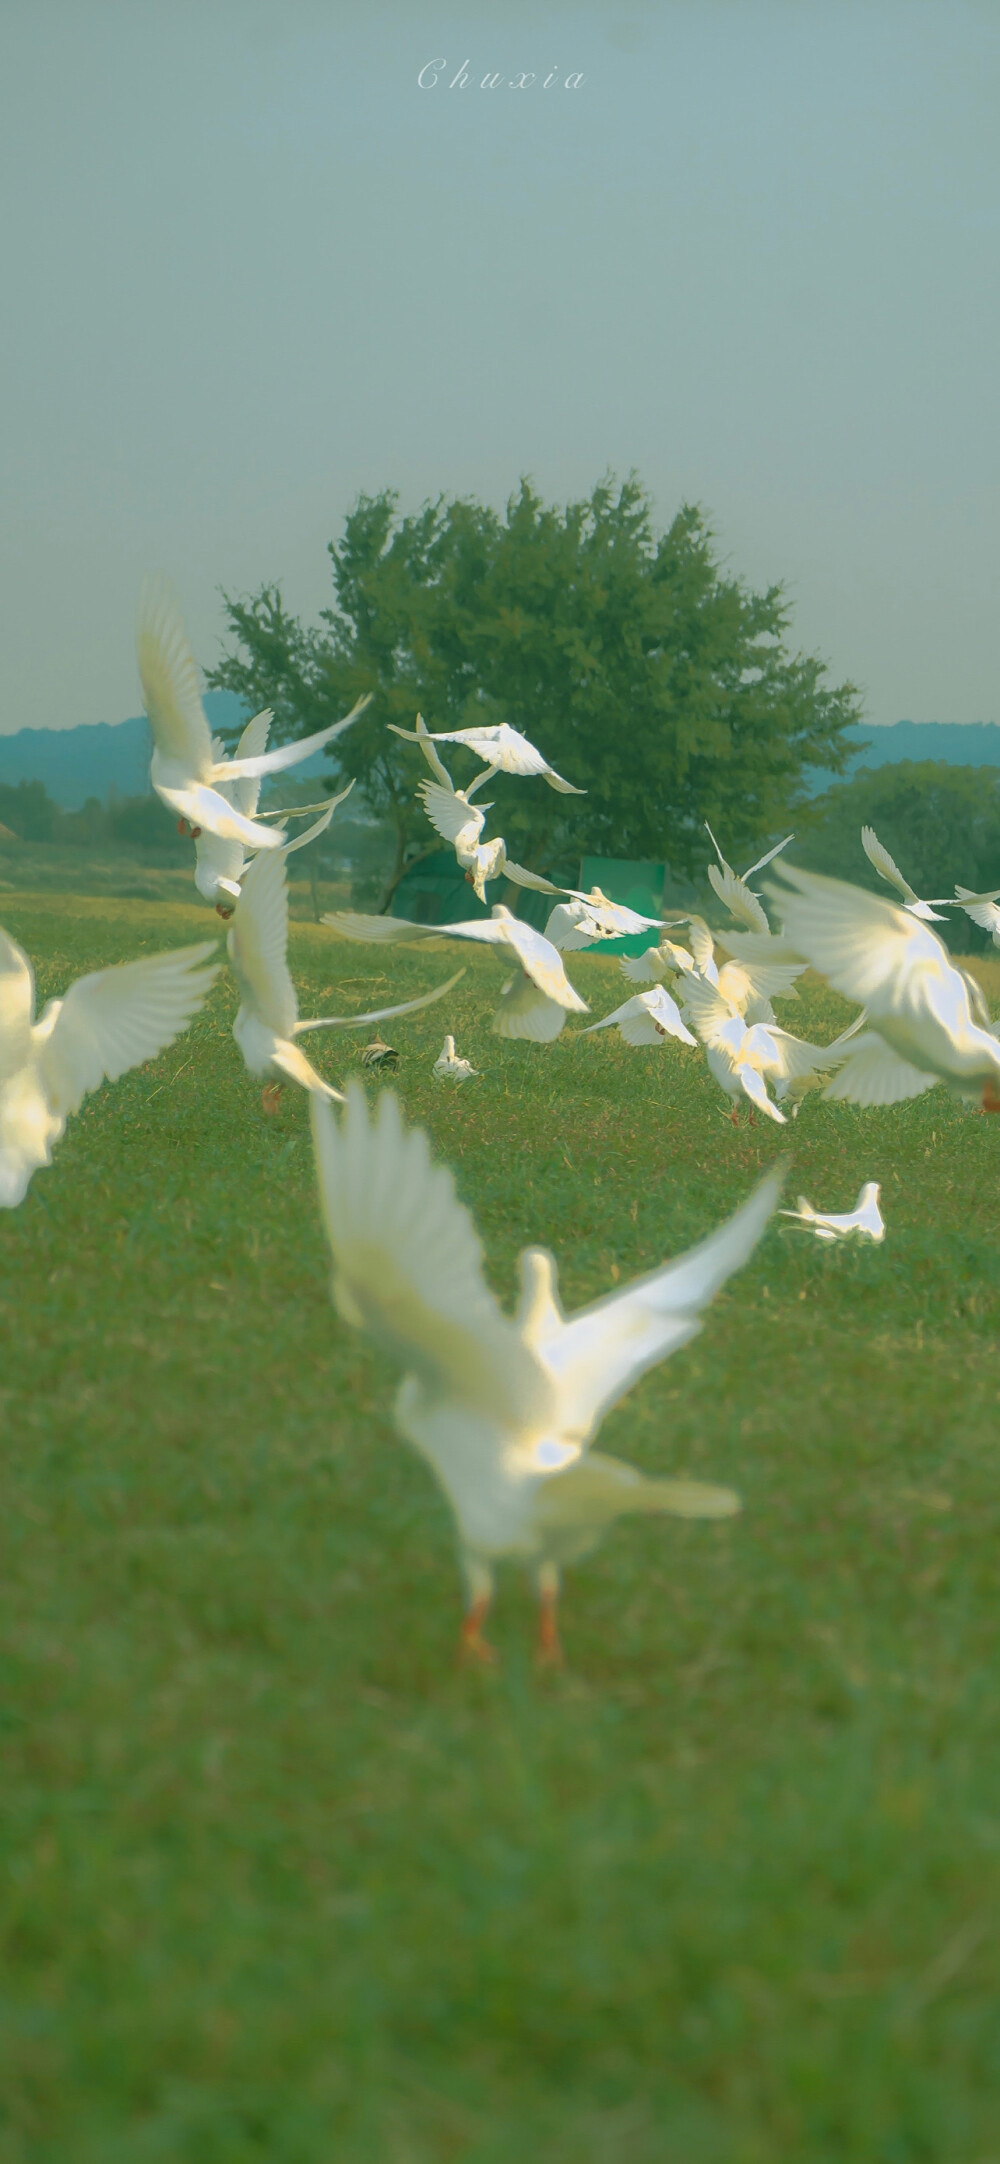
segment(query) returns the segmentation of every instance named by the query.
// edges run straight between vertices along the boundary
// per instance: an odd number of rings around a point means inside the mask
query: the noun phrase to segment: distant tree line
[[[53,801],[41,780],[22,781],[16,785],[0,784],[0,823],[20,840],[80,847],[117,846],[141,855],[153,854],[163,863],[187,861],[192,851],[178,835],[172,818],[156,795],[117,798],[112,795],[104,804],[92,796],[80,809],[64,810]]]
[[[1000,768],[959,766],[940,761],[904,761],[874,769],[861,769],[849,781],[833,786],[811,806],[808,823],[798,832],[792,855],[807,867],[892,896],[892,889],[879,879],[860,846],[860,828],[871,825],[917,893],[926,898],[950,896],[957,882],[977,892],[1000,886]],[[988,943],[988,937],[959,915],[948,943],[970,953]]]
[[[234,645],[208,680],[240,694],[249,708],[273,707],[275,741],[318,728],[346,711],[361,691],[374,694],[367,714],[335,745],[334,777],[357,776],[371,809],[392,827],[395,857],[381,906],[386,907],[405,868],[440,847],[414,794],[423,762],[385,728],[390,720],[411,728],[418,710],[434,730],[507,722],[527,735],[586,796],[562,797],[543,786],[497,778],[490,832],[504,832],[513,855],[537,870],[575,878],[582,854],[666,860],[675,878],[691,878],[703,863],[707,817],[735,859],[781,831],[803,801],[807,768],[841,772],[854,746],[844,733],[859,717],[858,695],[851,684],[830,685],[823,661],[789,648],[789,607],[780,585],[756,593],[721,568],[712,534],[700,509],[682,505],[665,534],[654,533],[649,499],[634,475],[622,484],[604,480],[584,501],[549,507],[524,479],[502,515],[472,499],[439,500],[403,517],[392,491],[358,498],[339,540],[329,543],[334,599],[312,628],[288,613],[277,583],[243,599],[225,595]],[[459,785],[480,768],[459,748],[447,760]]]

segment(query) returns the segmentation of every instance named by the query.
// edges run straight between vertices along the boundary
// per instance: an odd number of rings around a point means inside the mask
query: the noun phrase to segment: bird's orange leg
[[[729,1116],[731,1123],[738,1128],[739,1122],[739,1118],[738,1109],[734,1103]]]
[[[981,1112],[986,1113],[1000,1113],[1000,1097],[995,1088],[991,1077],[985,1084],[981,1104]]]
[[[220,903],[215,904],[216,912],[224,921],[228,921],[233,915],[234,911],[233,905],[224,906]]]
[[[180,817],[177,822],[177,830],[178,834],[183,835],[188,831],[186,818]]]
[[[474,1599],[463,1617],[460,1634],[460,1656],[463,1661],[485,1666],[492,1666],[498,1664],[498,1655],[495,1648],[482,1636],[482,1627],[491,1604],[491,1594],[485,1593]]]
[[[271,1082],[264,1087],[261,1098],[262,1110],[269,1116],[274,1116],[278,1114],[281,1108],[283,1083],[277,1082]]]
[[[555,1564],[548,1563],[543,1565],[538,1575],[539,1611],[538,1635],[536,1642],[536,1661],[540,1667],[561,1667],[565,1660],[558,1627],[559,1573]]]

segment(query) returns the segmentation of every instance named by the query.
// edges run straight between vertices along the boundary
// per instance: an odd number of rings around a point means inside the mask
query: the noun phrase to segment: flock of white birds
[[[454,1509],[467,1596],[461,1643],[469,1659],[494,1659],[483,1629],[499,1558],[519,1558],[534,1575],[539,1601],[539,1659],[560,1659],[557,1610],[561,1567],[589,1552],[612,1519],[629,1512],[725,1517],[741,1508],[733,1490],[684,1479],[651,1479],[591,1447],[604,1416],[642,1374],[695,1334],[712,1296],[750,1257],[778,1204],[783,1171],[771,1172],[729,1220],[696,1248],[567,1318],[559,1302],[555,1259],[542,1247],[523,1251],[518,1312],[506,1317],[486,1284],[480,1240],[447,1167],[433,1164],[426,1134],[405,1126],[396,1097],[383,1091],[372,1113],[357,1081],[343,1095],[323,1079],[301,1049],[308,1032],[364,1026],[413,1013],[449,995],[464,970],[422,997],[359,1015],[301,1019],[287,959],[287,857],[324,831],[347,794],[273,814],[259,812],[260,782],[323,749],[354,722],[368,701],[320,733],[268,752],[269,711],[249,721],[232,760],[210,732],[180,611],[159,582],[144,589],[138,621],[137,658],[153,740],[152,785],[194,840],[196,891],[228,921],[227,951],[240,998],[233,1035],[270,1111],[289,1080],[309,1093],[320,1204],[334,1263],[333,1296],[341,1318],[385,1347],[404,1373],[394,1412],[399,1430],[431,1465]],[[427,814],[480,899],[497,876],[556,897],[544,935],[498,904],[490,917],[441,926],[341,912],[321,920],[342,940],[390,942],[442,939],[491,944],[512,968],[491,1024],[499,1036],[551,1044],[571,1014],[589,1010],[567,976],[563,955],[627,933],[657,930],[659,943],[620,965],[631,995],[579,1035],[615,1028],[631,1047],[700,1046],[737,1123],[741,1107],[784,1125],[810,1090],[862,1106],[892,1106],[941,1084],[982,1111],[1000,1111],[1000,1041],[977,983],[954,963],[930,926],[943,908],[960,908],[1000,944],[1000,890],[922,901],[870,829],[861,831],[867,857],[901,902],[778,861],[791,835],[738,876],[715,842],[708,878],[733,927],[719,932],[690,911],[649,918],[591,891],[563,889],[509,860],[503,839],[482,840],[488,806],[471,800],[498,772],[542,779],[557,792],[579,794],[520,733],[505,725],[432,734],[418,716],[415,731],[394,731],[418,747],[431,771],[419,788]],[[34,980],[28,956],[0,930],[0,1207],[17,1207],[87,1093],[158,1055],[197,1015],[218,972],[213,940],[85,975],[34,1020]],[[809,966],[861,1010],[830,1046],[813,1045],[778,1024],[773,1002],[797,999],[796,981]],[[804,1198],[784,1216],[822,1241],[884,1238],[877,1183],[867,1182],[852,1213],[820,1213]],[[455,788],[436,746],[464,745],[484,767],[468,790]],[[448,1034],[432,1072],[459,1085],[478,1076]],[[781,924],[777,933],[749,879],[774,865],[765,893]],[[289,820],[313,822],[289,840]]]

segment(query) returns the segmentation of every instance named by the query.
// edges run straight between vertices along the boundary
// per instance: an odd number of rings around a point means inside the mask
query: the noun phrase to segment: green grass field
[[[314,1193],[306,1102],[292,1091],[269,1121],[230,1036],[234,991],[224,977],[194,1029],[151,1066],[89,1100],[21,1209],[0,1218],[3,1937],[0,2164],[724,2164],[995,2164],[1000,2157],[1000,1666],[997,1238],[1000,1124],[956,1109],[942,1092],[885,1113],[808,1101],[793,1131],[790,1191],[845,1209],[867,1176],[883,1181],[884,1248],[852,1253],[774,1228],[691,1345],[645,1380],[602,1430],[602,1444],[638,1464],[737,1485],[746,1513],[730,1523],[625,1522],[566,1586],[566,1673],[535,1676],[528,1588],[508,1574],[492,1631],[504,1659],[498,1675],[458,1669],[459,1584],[444,1500],[389,1424],[396,1375],[335,1319]],[[556,1250],[569,1306],[653,1265],[718,1224],[785,1144],[778,1128],[733,1128],[698,1053],[629,1050],[614,1033],[545,1048],[500,1044],[487,1028],[501,967],[476,953],[451,1000],[392,1029],[407,1113],[427,1125],[477,1217],[496,1291],[510,1299],[518,1248],[542,1238]],[[5,893],[0,915],[35,959],[42,998],[86,969],[213,932],[212,914],[180,904]],[[405,996],[450,973],[455,950],[379,953],[301,923],[291,934],[303,1014]],[[569,968],[598,1015],[625,995],[615,961],[585,955]],[[457,1092],[429,1075],[446,1026],[484,1076]],[[816,985],[785,1021],[828,1038],[849,1010]],[[332,1080],[356,1070],[361,1036],[310,1042]]]

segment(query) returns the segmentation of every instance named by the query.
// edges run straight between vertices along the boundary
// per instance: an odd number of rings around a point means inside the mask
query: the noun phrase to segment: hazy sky
[[[142,573],[161,567],[173,578],[202,664],[215,660],[224,623],[218,593],[280,579],[289,604],[310,619],[329,596],[326,546],[358,491],[396,486],[407,509],[444,490],[503,504],[523,472],[558,501],[586,492],[605,470],[640,472],[664,526],[683,498],[706,505],[727,564],[756,584],[785,579],[794,604],[793,638],[864,687],[870,721],[1000,719],[997,532],[1000,203],[1000,10],[993,0],[636,0],[442,5],[384,0],[3,0],[0,9],[0,293],[2,731],[122,718],[139,706],[131,632]],[[436,87],[419,88],[419,70],[446,62]],[[527,91],[505,86],[523,70],[539,78]],[[447,87],[467,59],[469,86]]]

